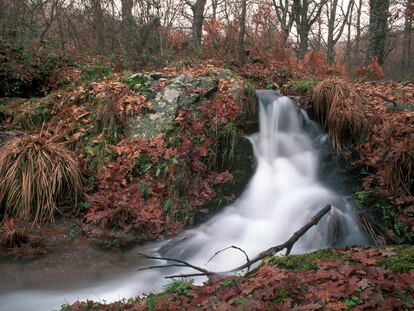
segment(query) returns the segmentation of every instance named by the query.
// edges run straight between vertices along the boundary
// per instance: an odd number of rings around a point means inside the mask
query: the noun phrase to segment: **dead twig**
[[[281,251],[286,248],[287,250],[285,255],[289,255],[294,245],[309,229],[315,225],[317,225],[324,215],[325,216],[331,209],[331,205],[328,205],[324,208],[314,216],[312,217],[310,221],[292,235],[290,239],[283,243],[277,246],[269,248],[261,253],[256,257],[243,265],[236,268],[227,272],[228,273],[232,273],[243,270],[243,269],[248,268],[255,263],[263,259]]]
[[[392,100],[389,98],[383,95],[378,93],[375,93],[372,95],[380,98],[384,100],[388,103],[392,105],[394,109],[395,108],[402,107],[409,105],[413,105],[410,103],[403,103]]]
[[[270,248],[262,252],[256,257],[254,259],[250,260],[246,252],[240,248],[235,246],[231,246],[217,252],[210,258],[209,262],[217,255],[222,252],[231,248],[237,249],[243,252],[247,259],[246,263],[234,269],[227,271],[217,273],[206,270],[206,269],[195,266],[187,262],[173,258],[149,256],[144,254],[139,254],[143,257],[149,259],[174,262],[177,264],[161,265],[153,266],[140,269],[140,271],[154,269],[172,267],[188,267],[200,272],[198,273],[182,274],[167,276],[164,278],[170,279],[179,277],[183,278],[201,276],[205,276],[209,277],[216,275],[234,273],[243,270],[247,268],[249,270],[252,265],[265,258],[273,255],[285,249],[287,250],[285,255],[289,255],[295,243],[312,227],[318,224],[321,219],[331,210],[331,205],[326,205],[322,210],[312,217],[310,221],[297,231],[284,243]]]
[[[250,260],[248,255],[244,250],[239,247],[235,246],[231,245],[233,246],[230,246],[226,248],[216,252],[207,262],[207,263],[211,262],[212,258],[213,259],[219,254],[227,250],[232,249],[232,248],[240,251],[244,254],[246,258],[246,262],[249,262]]]
[[[147,259],[158,260],[165,261],[169,261],[174,262],[179,264],[175,265],[163,265],[150,267],[139,269],[139,271],[147,270],[151,269],[175,266],[178,266],[191,268],[202,273],[202,275],[207,275],[207,276],[212,274],[214,273],[207,270],[197,266],[195,266],[189,263],[179,259],[163,257],[149,256],[145,254],[139,253],[140,256]]]

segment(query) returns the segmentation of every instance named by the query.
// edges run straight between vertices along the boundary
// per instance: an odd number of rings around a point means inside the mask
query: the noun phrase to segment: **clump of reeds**
[[[21,136],[7,142],[0,148],[0,208],[5,209],[2,213],[5,217],[9,216],[21,220],[33,219],[34,223],[38,224],[47,221],[53,221],[57,202],[69,198],[75,201],[81,187],[81,179],[78,164],[73,154],[62,144],[56,143],[42,134]]]
[[[412,136],[390,147],[390,151],[387,155],[383,178],[388,189],[402,194],[413,195],[414,193],[414,140],[413,142],[414,135],[410,135]]]
[[[313,99],[314,101],[314,108],[317,116],[322,125],[329,135],[334,149],[340,151],[345,143],[350,142],[356,142],[360,136],[364,133],[367,123],[363,108],[363,101],[361,97],[351,85],[342,79],[334,78],[330,78],[322,81],[315,87]]]

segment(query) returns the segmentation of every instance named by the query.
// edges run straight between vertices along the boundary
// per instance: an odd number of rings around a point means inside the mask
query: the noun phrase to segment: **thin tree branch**
[[[173,258],[163,257],[149,256],[145,254],[139,253],[139,255],[143,257],[143,258],[157,260],[166,261],[170,261],[182,264],[186,267],[188,267],[200,272],[201,272],[205,275],[211,275],[212,273],[212,272],[197,266],[195,266],[189,263],[182,260],[177,259]]]
[[[208,263],[219,254],[227,250],[232,248],[240,251],[244,254],[246,258],[246,262],[249,262],[250,260],[248,255],[244,250],[239,247],[235,246],[231,245],[233,246],[230,246],[226,248],[216,252],[207,262]]]
[[[285,249],[287,250],[285,255],[289,255],[294,245],[309,229],[318,224],[321,219],[331,210],[331,205],[328,205],[312,217],[310,221],[293,234],[287,241],[282,244],[270,248],[260,253],[258,256],[251,260],[249,260],[247,254],[240,248],[235,246],[231,246],[215,253],[209,261],[210,261],[218,254],[230,248],[234,248],[240,250],[246,255],[247,261],[245,264],[231,270],[215,273],[181,260],[173,258],[150,256],[140,253],[141,256],[147,259],[167,261],[178,263],[179,264],[174,264],[162,266],[156,266],[140,269],[140,271],[159,268],[177,266],[188,267],[200,272],[201,273],[182,274],[166,276],[167,279],[181,277],[183,278],[199,276],[205,276],[209,277],[214,275],[234,273],[248,268],[248,271],[252,265],[265,258],[273,255]]]

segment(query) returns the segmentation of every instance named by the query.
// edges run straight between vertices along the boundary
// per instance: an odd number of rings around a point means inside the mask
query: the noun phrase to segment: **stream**
[[[125,252],[104,252],[86,246],[77,250],[62,250],[51,264],[59,268],[39,270],[28,269],[25,262],[0,263],[0,310],[6,311],[59,309],[62,304],[89,299],[102,302],[110,302],[139,295],[160,291],[168,281],[164,277],[168,275],[195,272],[187,269],[170,268],[137,272],[139,268],[161,263],[142,259],[137,254],[142,253],[182,259],[212,271],[225,271],[245,263],[245,256],[239,251],[232,249],[215,256],[213,260],[207,262],[216,252],[232,245],[240,247],[252,258],[267,248],[284,242],[327,204],[332,204],[332,209],[316,226],[310,229],[295,245],[291,253],[303,253],[326,247],[367,244],[368,242],[357,221],[345,191],[337,191],[343,188],[341,182],[336,181],[335,168],[328,166],[321,173],[321,157],[330,145],[327,137],[303,110],[298,109],[289,98],[272,91],[258,91],[260,132],[249,136],[256,158],[256,170],[243,194],[233,203],[198,227],[184,232],[169,241],[148,243]],[[203,283],[202,277],[195,282]]]

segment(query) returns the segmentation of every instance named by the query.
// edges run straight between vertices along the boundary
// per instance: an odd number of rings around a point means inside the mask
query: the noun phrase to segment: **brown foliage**
[[[378,62],[378,61],[375,57],[368,65],[359,67],[356,69],[356,73],[362,78],[366,80],[379,80],[384,79],[385,75],[384,76],[384,71],[382,67]]]
[[[319,119],[322,123],[324,127],[328,132],[333,146],[336,150],[341,150],[345,142],[349,142],[356,141],[357,136],[362,134],[366,127],[366,119],[363,108],[363,99],[350,84],[343,80],[335,78],[330,78],[324,80],[317,85],[314,92],[314,108]]]
[[[80,172],[75,156],[61,144],[55,143],[42,133],[37,135],[25,135],[6,142],[0,149],[0,201],[6,216],[13,216],[25,220],[31,218],[38,224],[45,221],[53,221],[57,202],[69,197],[74,201],[81,188]]]
[[[375,175],[367,176],[365,181],[367,185],[388,189],[389,193],[410,195],[414,194],[413,184],[414,176],[414,158],[413,154],[414,148],[414,111],[408,110],[393,111],[394,104],[401,105],[406,105],[407,108],[414,105],[414,88],[412,84],[406,85],[394,82],[380,84],[362,83],[357,86],[368,97],[366,111],[370,113],[373,121],[369,129],[370,133],[365,142],[359,149],[360,151],[361,161],[367,165],[375,168]],[[386,98],[394,102],[388,102],[384,99]],[[382,94],[383,98],[377,95]]]
[[[229,181],[232,177],[228,172],[214,173],[214,167],[208,167],[216,160],[208,154],[208,147],[215,147],[208,131],[212,130],[217,133],[219,125],[234,122],[240,110],[239,106],[230,96],[222,99],[213,99],[200,106],[201,117],[197,118],[188,110],[180,110],[175,120],[178,128],[179,142],[174,142],[163,136],[158,136],[148,139],[138,138],[133,141],[124,140],[111,148],[117,155],[116,161],[105,166],[97,175],[99,191],[87,197],[91,206],[86,215],[87,221],[101,226],[105,228],[117,228],[127,231],[132,230],[140,234],[144,238],[158,238],[165,234],[170,234],[175,232],[183,225],[191,224],[195,211],[215,196],[214,185],[221,184]],[[185,218],[178,221],[170,216],[175,214]],[[166,208],[166,198],[170,200]],[[200,145],[197,141],[204,142]]]
[[[382,260],[391,259],[398,254],[392,249],[357,249],[331,250],[331,258],[312,259],[312,268],[296,271],[294,267],[286,268],[270,259],[267,263],[243,277],[216,278],[198,287],[189,283],[185,291],[169,292],[141,299],[132,304],[128,303],[123,304],[119,302],[108,305],[100,305],[98,310],[149,310],[151,301],[151,309],[162,310],[200,309],[206,310],[316,310],[408,310],[412,308],[411,301],[414,290],[413,284],[414,276],[413,271],[394,272],[379,265]],[[71,306],[69,310],[91,310],[96,307],[96,303],[88,301],[84,303],[78,302]],[[290,257],[285,258],[294,262],[303,258]]]

